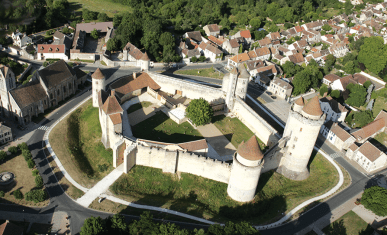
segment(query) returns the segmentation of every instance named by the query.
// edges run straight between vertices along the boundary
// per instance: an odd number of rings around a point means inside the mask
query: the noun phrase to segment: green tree
[[[110,38],[107,43],[107,50],[111,51],[115,51],[120,49],[120,41],[115,37],[111,38]]]
[[[340,98],[340,91],[338,90],[333,90],[331,93],[331,97],[336,98],[336,99]]]
[[[350,1],[351,0],[346,0],[344,5],[345,11],[346,14],[349,15],[353,12],[352,11],[353,6]]]
[[[241,42],[239,49],[239,53],[243,53],[243,44]]]
[[[111,223],[111,227],[115,232],[115,234],[124,234],[125,230],[126,232],[128,228],[123,215],[116,214],[110,219]]]
[[[39,175],[38,174],[35,178],[35,181],[36,187],[40,188],[43,187],[43,183],[44,185],[42,177]]]
[[[361,204],[366,208],[370,210],[379,216],[386,216],[387,214],[387,191],[385,188],[378,186],[374,186],[367,189],[365,189],[363,194],[361,198]]]
[[[369,86],[373,84],[372,83],[371,81],[366,81],[363,85],[367,90]]]
[[[351,61],[347,62],[344,66],[344,70],[347,74],[351,74],[355,73],[355,66],[353,61]]]
[[[329,31],[333,28],[328,24],[326,24],[322,26],[322,29],[326,31]]]
[[[252,18],[249,23],[253,29],[257,29],[260,28],[261,24],[262,23],[260,18],[258,17],[254,17],[256,18]]]
[[[13,194],[15,198],[20,200],[24,198],[24,197],[21,191],[19,190],[21,189],[16,189],[18,190],[13,191]]]
[[[273,24],[268,28],[269,33],[270,32],[278,32],[279,31],[279,27],[277,25]]]
[[[355,84],[350,90],[349,98],[346,101],[346,103],[352,106],[358,107],[363,106],[366,100],[367,93],[366,88],[358,84]]]
[[[90,34],[92,38],[94,38],[96,41],[99,37],[99,32],[95,29],[93,29]]]
[[[26,142],[24,142],[22,143],[17,145],[17,146],[20,151],[25,150],[29,150],[28,145],[27,146]]]
[[[196,99],[191,101],[188,106],[186,110],[187,116],[194,124],[198,126],[203,125],[209,123],[212,119],[214,112],[211,106],[207,101],[202,98],[198,99]]]
[[[375,36],[364,39],[364,44],[360,47],[360,51],[358,56],[358,60],[359,62],[364,64],[366,68],[375,73],[378,74],[386,67],[387,61],[387,48],[384,44],[384,41],[382,37],[378,37]]]
[[[28,169],[29,168],[31,169],[35,167],[35,162],[31,159],[30,158],[27,162]]]
[[[310,87],[312,83],[308,75],[304,72],[299,72],[294,76],[293,83],[294,88],[293,93],[295,95],[297,95],[305,93]]]
[[[325,93],[328,92],[328,87],[325,85],[321,86],[321,87],[319,91],[320,95],[323,96],[324,96]]]
[[[99,217],[94,217],[92,216],[90,217],[84,221],[84,223],[81,229],[80,235],[98,235],[102,234],[106,232],[106,225],[105,220],[101,220],[103,219]]]
[[[354,112],[353,116],[353,120],[361,127],[362,127],[368,124],[373,121],[373,116],[371,111],[369,110],[364,111]]]
[[[285,28],[288,29],[293,27],[294,25],[288,22],[287,21],[284,25]]]
[[[0,161],[4,161],[6,159],[7,155],[5,151],[0,151]]]
[[[34,189],[36,190],[32,190],[26,193],[25,198],[28,201],[32,201],[36,203],[42,202],[47,199],[47,194],[45,190],[43,189]]]
[[[106,13],[98,13],[97,20],[98,18],[98,21],[102,22],[106,22],[110,20]]]
[[[5,196],[5,192],[4,191],[0,191],[0,198],[3,198]]]
[[[115,14],[113,17],[113,26],[117,28],[121,23],[123,16],[120,14]]]
[[[18,148],[16,146],[12,146],[8,148],[8,151],[13,154],[17,154],[18,150]]]
[[[196,63],[198,61],[197,56],[196,58],[195,56],[191,58],[190,61]]]

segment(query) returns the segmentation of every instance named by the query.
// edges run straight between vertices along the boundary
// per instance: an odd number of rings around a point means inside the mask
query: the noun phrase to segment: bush
[[[350,126],[352,125],[353,116],[353,112],[351,113],[345,118],[345,122]]]
[[[9,152],[13,154],[17,154],[18,152],[18,148],[15,146],[11,146],[13,147],[9,147],[8,150]]]
[[[324,86],[321,86],[320,91],[319,91],[321,96],[324,96],[325,92],[328,92],[328,89],[326,85],[322,85]]]
[[[24,148],[24,150],[28,150],[28,145],[24,142],[22,143],[17,145],[18,149],[22,151]]]
[[[43,180],[41,176],[39,175],[38,174],[35,178],[35,181],[36,187],[40,188],[43,187]]]
[[[28,201],[32,201],[36,203],[41,202],[42,202],[47,199],[47,194],[45,190],[37,189],[33,190],[30,190],[32,191],[26,193],[26,200]]]
[[[193,57],[190,59],[192,63],[193,61],[194,63],[198,61],[198,58],[194,56],[195,57]]]
[[[200,56],[198,60],[201,62],[204,62],[206,59],[206,57],[204,56]]]
[[[22,150],[22,154],[26,162],[27,161],[32,159],[32,155],[29,150]]]
[[[187,116],[195,125],[203,125],[209,123],[212,119],[214,112],[211,106],[207,101],[202,98],[198,99],[196,99],[191,101],[188,106],[186,110]]]
[[[366,81],[363,85],[367,90],[371,84],[372,85],[371,81]]]
[[[32,174],[34,177],[39,175],[39,170],[36,169],[32,171]]]
[[[387,214],[387,189],[378,186],[374,186],[367,189],[365,189],[363,194],[361,198],[361,203],[365,208],[370,210],[379,216],[386,216]]]
[[[334,90],[331,92],[331,96],[334,98],[338,99],[340,96],[340,91],[338,90]]]
[[[362,127],[368,124],[373,121],[373,118],[372,111],[368,110],[364,111],[354,112],[353,117],[356,123],[361,127]]]
[[[5,192],[4,191],[0,191],[0,196],[2,199],[5,195]]]
[[[31,159],[30,158],[27,162],[27,165],[29,169],[31,169],[35,167],[35,162]]]
[[[98,168],[100,172],[105,172],[108,168],[109,167],[105,164],[101,164],[103,165],[98,165]]]
[[[5,151],[0,151],[0,161],[4,161],[6,159],[7,155]]]
[[[21,191],[19,190],[21,189],[18,189],[14,191],[13,194],[16,199],[20,199],[19,200],[24,198],[24,197]]]

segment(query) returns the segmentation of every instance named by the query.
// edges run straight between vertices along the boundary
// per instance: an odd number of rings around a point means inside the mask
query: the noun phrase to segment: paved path
[[[87,208],[96,198],[109,189],[110,185],[114,183],[123,173],[123,169],[124,165],[122,164],[119,166],[106,176],[85,194],[81,197],[82,198],[77,199],[77,203]]]
[[[263,104],[266,108],[270,110],[274,115],[284,123],[286,123],[289,113],[290,105],[287,101],[283,100],[276,100],[278,101]]]
[[[235,153],[236,149],[230,142],[218,129],[214,124],[210,123],[211,124],[205,124],[207,125],[197,127],[197,129],[202,135],[218,154],[221,158],[228,158],[232,159],[232,155]]]
[[[367,209],[362,205],[358,205],[353,208],[353,211],[366,222],[375,228],[378,228],[386,223],[385,221],[387,218],[387,216],[384,217],[378,216],[371,211]]]

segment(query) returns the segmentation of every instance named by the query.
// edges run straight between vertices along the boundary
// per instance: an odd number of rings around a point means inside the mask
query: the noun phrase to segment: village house
[[[348,150],[346,154],[347,157],[352,160],[356,161],[364,170],[368,172],[372,172],[385,167],[387,162],[387,156],[384,152],[380,150],[374,145],[368,141],[358,147],[354,142]]]
[[[348,111],[345,107],[332,98],[330,97],[324,97],[320,99],[320,104],[322,111],[326,114],[326,118],[325,121],[329,121],[330,120],[334,122],[344,122]]]
[[[321,29],[323,25],[323,23],[322,22],[318,20],[319,21],[316,21],[304,24],[304,25],[301,26],[304,28],[306,28],[304,29],[308,31],[313,30],[321,30]]]
[[[276,76],[278,72],[276,66],[273,64],[263,67],[257,68],[256,71],[255,79],[254,80],[256,84],[260,85],[266,89],[270,86],[270,83],[272,79]]]
[[[56,31],[53,36],[53,40],[54,39],[51,45],[65,45],[65,50],[66,52],[70,50],[72,45],[72,41],[69,37],[62,33],[58,31]]]
[[[22,48],[32,43],[32,39],[26,35],[26,33],[15,32],[14,34],[13,32],[11,36],[13,40],[13,44],[21,48]]]
[[[214,46],[209,43],[202,42],[199,46],[199,51],[208,59],[213,62],[220,61],[222,60],[223,54],[221,50]]]
[[[264,47],[260,48],[257,48],[255,51],[256,57],[253,59],[258,60],[269,60],[269,59],[271,55],[271,53],[269,49],[270,48]]]
[[[220,30],[217,24],[209,24],[211,25],[207,25],[203,27],[203,29],[205,32],[207,36],[213,36],[217,37],[220,33]]]
[[[242,54],[238,54],[232,57],[229,57],[228,60],[227,67],[231,69],[234,68],[238,67],[240,63],[243,63],[249,61],[250,59],[249,55],[246,53],[240,53]]]
[[[258,42],[261,48],[262,47],[273,47],[272,41],[271,41],[269,37],[266,37],[260,40],[258,40]]]
[[[331,88],[334,90],[346,91],[346,88],[350,83],[363,85],[365,82],[369,80],[368,78],[360,74],[355,74],[352,76],[353,75],[348,75],[342,78],[336,80],[331,83]]]
[[[345,42],[338,42],[329,47],[329,49],[330,53],[334,55],[337,59],[338,58],[345,56],[349,51],[349,50]]]
[[[251,43],[252,39],[251,34],[249,30],[242,30],[244,31],[239,31],[234,35],[231,36],[231,39],[234,39],[242,37],[244,39],[244,43],[245,45],[249,45]]]
[[[66,48],[64,44],[59,45],[47,44],[38,44],[37,47],[37,59],[39,60],[54,59],[69,60],[69,58],[67,54],[66,56]]]
[[[229,39],[231,40],[227,40],[223,42],[222,47],[227,53],[236,55],[237,53],[238,55],[239,49],[239,44],[237,40],[238,39]]]
[[[339,75],[333,74],[328,74],[324,76],[323,79],[323,83],[327,85],[329,88],[333,82],[340,79],[342,77],[337,76]]]
[[[323,124],[320,130],[320,132],[325,138],[327,140],[332,144],[338,149],[341,151],[342,150],[346,150],[355,142],[355,138],[350,134],[338,123],[330,120]]]
[[[304,62],[304,58],[302,54],[303,53],[298,53],[291,55],[288,57],[291,62],[298,65],[302,65]]]
[[[11,128],[7,126],[2,123],[0,123],[0,144],[4,144],[8,142],[11,142],[13,139],[12,130]]]
[[[245,63],[248,73],[249,71],[250,77],[251,78],[255,78],[258,72],[257,69],[261,68],[266,66],[265,62],[261,60],[249,60],[251,61],[246,61]]]
[[[192,32],[187,32],[182,36],[185,38],[187,38],[191,40],[194,40],[196,44],[200,44],[203,40],[203,38],[200,32],[201,31],[190,31]]]
[[[279,78],[273,78],[275,79],[271,80],[269,87],[266,89],[274,94],[272,95],[274,95],[281,99],[286,100],[290,97],[293,89],[293,86],[287,82]]]

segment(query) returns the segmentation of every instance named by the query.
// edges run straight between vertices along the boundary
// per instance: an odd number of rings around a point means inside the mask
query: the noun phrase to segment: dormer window
[[[42,45],[40,49],[43,50],[44,48]]]
[[[59,50],[59,48],[56,48],[57,53]]]
[[[50,46],[49,51],[52,51],[52,48]]]

